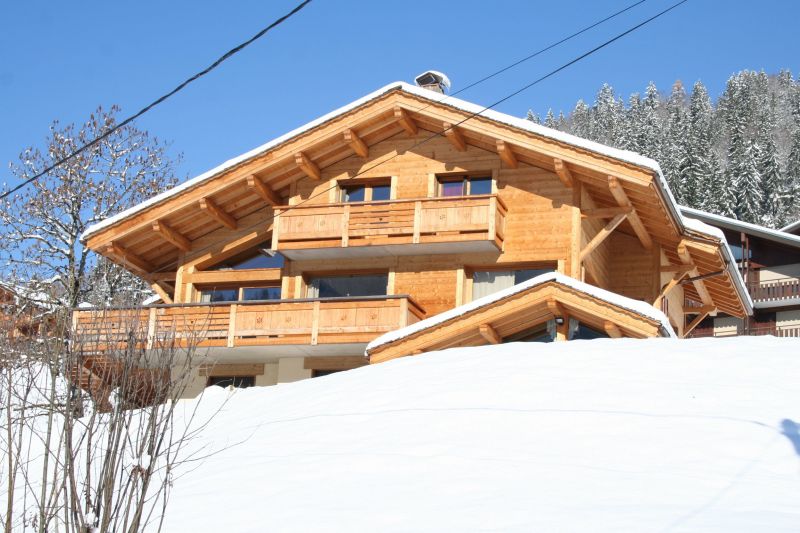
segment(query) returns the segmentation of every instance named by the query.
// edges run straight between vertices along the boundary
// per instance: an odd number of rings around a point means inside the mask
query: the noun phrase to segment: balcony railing
[[[506,207],[497,195],[477,195],[473,196],[393,200],[385,201],[288,206],[276,208],[276,221],[272,247],[290,258],[332,257],[336,249],[343,249],[361,247],[361,253],[382,253],[387,246],[394,248],[394,253],[413,253],[412,248],[404,247],[398,252],[396,245],[428,245],[423,253],[448,253],[463,248],[478,251],[502,248],[506,211]],[[313,251],[325,249],[327,253]]]
[[[424,319],[424,311],[407,295],[369,297],[251,301],[212,303],[157,305],[141,308],[80,309],[73,312],[73,342],[77,348],[85,352],[100,352],[125,348],[132,342],[142,348],[153,349],[165,344],[187,347],[226,347],[288,345],[308,345],[346,343],[366,343],[381,334]]]
[[[714,337],[751,336],[765,336],[770,335],[780,337],[800,338],[800,326],[780,326],[776,325],[772,326],[751,328],[745,331],[741,326],[735,330],[728,328],[719,329],[715,334],[714,328],[698,328],[690,333],[689,338]]]
[[[800,298],[800,280],[793,278],[781,279],[783,280],[768,281],[757,283],[750,283],[749,291],[753,300],[757,302],[782,300],[796,298]]]

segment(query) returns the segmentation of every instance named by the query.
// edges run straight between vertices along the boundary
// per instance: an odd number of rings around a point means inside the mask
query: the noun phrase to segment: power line
[[[470,113],[467,117],[443,130],[421,140],[412,145],[406,152],[444,135],[448,131],[474,118],[536,85],[615,42],[673,10],[689,0],[680,0],[667,8],[607,40],[601,44],[582,54],[542,76],[476,112]],[[281,215],[303,205],[311,200],[327,193],[339,185],[336,183],[283,210]],[[398,153],[390,157],[360,171],[356,174],[343,181],[350,181],[394,159],[401,154]],[[246,232],[273,221],[276,216],[272,216],[246,228]],[[156,272],[160,272],[176,263],[171,262],[161,268]],[[204,251],[213,247],[211,245],[197,251]]]
[[[171,91],[165,94],[121,122],[111,129],[52,164],[43,170],[7,191],[0,194],[0,201],[36,180],[93,146],[177,93],[196,80],[204,76],[216,68],[223,62],[251,44],[304,8],[311,0],[304,0],[289,12],[274,21],[246,41],[233,48],[225,53],[205,69],[195,74],[181,83]]]

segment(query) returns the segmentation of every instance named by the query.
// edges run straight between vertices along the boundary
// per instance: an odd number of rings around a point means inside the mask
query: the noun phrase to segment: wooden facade
[[[561,136],[551,136],[493,116],[470,116],[466,103],[396,83],[238,161],[86,232],[86,245],[148,280],[167,305],[138,311],[152,326],[145,338],[157,338],[161,326],[181,334],[187,327],[207,345],[229,349],[218,361],[236,363],[239,346],[306,346],[348,344],[354,353],[319,349],[313,357],[362,357],[364,344],[384,332],[471,301],[476,271],[552,270],[664,310],[680,335],[699,318],[721,311],[741,318],[750,312],[729,267],[725,245],[713,236],[685,227],[654,170]],[[341,274],[386,276],[385,296],[333,302],[313,297],[313,278]],[[280,301],[203,303],[203,293],[214,287],[273,287]],[[260,249],[280,254],[286,259],[280,269],[219,269],[222,265]],[[111,341],[113,334],[101,330],[94,311],[76,312],[76,334]],[[104,318],[128,311],[103,310]]]

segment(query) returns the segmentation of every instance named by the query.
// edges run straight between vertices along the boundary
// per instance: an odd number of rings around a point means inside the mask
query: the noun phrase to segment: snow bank
[[[176,477],[164,530],[176,533],[288,531],[566,531],[707,532],[796,531],[800,522],[800,386],[800,341],[752,337],[725,339],[596,340],[546,344],[523,343],[431,353],[297,383],[236,391],[213,390],[199,405],[204,414],[223,409],[194,443],[219,452]]]

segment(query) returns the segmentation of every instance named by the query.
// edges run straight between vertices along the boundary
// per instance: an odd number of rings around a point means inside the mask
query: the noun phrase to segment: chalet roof
[[[457,320],[463,324],[463,319],[514,297],[547,285],[554,285],[573,290],[586,300],[593,299],[605,303],[615,309],[628,311],[657,326],[660,337],[677,337],[667,317],[661,312],[646,302],[626,297],[577,280],[559,273],[553,272],[541,275],[524,282],[481,298],[397,330],[389,332],[371,341],[366,348],[366,354],[371,354],[382,348],[405,340],[420,334],[433,331]],[[606,317],[598,316],[599,321]]]
[[[745,233],[788,246],[800,249],[800,237],[786,232],[791,230],[791,225],[779,230],[777,230],[758,225],[687,207],[681,206],[680,209],[685,216],[702,221],[709,225]],[[800,228],[800,220],[794,224]]]
[[[203,173],[126,210],[105,219],[87,228],[81,236],[82,240],[133,215],[209,180],[225,171],[262,154],[286,141],[357,108],[370,101],[393,90],[399,90],[472,113],[574,146],[652,170],[659,174],[661,186],[670,198],[673,205],[677,205],[667,185],[659,164],[654,160],[630,151],[618,149],[537,124],[529,120],[492,110],[484,110],[483,106],[400,81],[389,84],[371,93],[253,149],[229,160]]]

